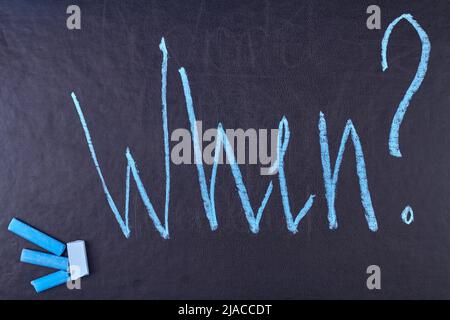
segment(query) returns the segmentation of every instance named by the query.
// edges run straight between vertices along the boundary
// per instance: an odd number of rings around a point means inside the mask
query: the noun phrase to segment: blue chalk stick
[[[45,253],[37,251],[27,249],[23,249],[21,254],[20,261],[26,263],[37,265],[45,267],[57,269],[67,271],[69,266],[68,258]]]
[[[14,218],[13,218],[8,226],[8,230],[25,239],[46,250],[56,255],[60,256],[64,251],[67,246],[63,243],[20,221]]]
[[[31,281],[31,283],[35,289],[38,293],[54,287],[65,283],[70,279],[70,276],[68,272],[62,271],[58,271],[42,277]]]

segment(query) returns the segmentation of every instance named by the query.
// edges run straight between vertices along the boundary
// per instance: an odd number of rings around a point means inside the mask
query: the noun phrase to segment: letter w
[[[168,131],[167,108],[166,92],[167,76],[167,67],[168,55],[164,39],[163,37],[160,44],[160,49],[163,54],[162,71],[162,88],[161,92],[162,98],[162,114],[164,138],[165,156],[166,190],[165,197],[165,221],[163,226],[155,211],[140,177],[135,161],[128,147],[125,154],[127,159],[126,180],[125,203],[125,221],[122,217],[110,193],[102,173],[97,157],[87,124],[80,105],[73,91],[71,95],[79,117],[82,125],[89,150],[100,180],[109,205],[114,214],[117,221],[125,237],[129,238],[131,232],[129,226],[129,206],[130,184],[131,173],[149,215],[160,235],[165,239],[169,239],[168,218],[170,191],[170,169],[169,150]]]

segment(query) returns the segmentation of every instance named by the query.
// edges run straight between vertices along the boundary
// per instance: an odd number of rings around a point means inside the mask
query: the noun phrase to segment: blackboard
[[[376,1],[381,11],[381,29],[368,29],[366,9],[374,3],[366,1],[142,1],[13,1],[0,3],[0,244],[0,299],[183,299],[450,298],[450,107],[450,7],[448,1]],[[215,192],[217,229],[213,231],[204,209],[196,165],[170,163],[170,203],[168,213],[168,240],[164,238],[148,215],[131,172],[129,200],[129,238],[124,235],[107,200],[71,94],[75,94],[84,115],[104,178],[122,218],[126,201],[127,147],[130,151],[158,218],[164,223],[165,179],[164,137],[161,94],[163,53],[159,47],[163,37],[167,50],[167,120],[169,137],[177,128],[190,129],[185,94],[179,69],[183,67],[188,77],[196,117],[205,128],[236,128],[277,129],[284,115],[289,122],[290,140],[283,162],[291,209],[296,215],[311,194],[315,196],[313,205],[298,225],[296,234],[287,228],[278,175],[260,175],[260,164],[238,165],[255,214],[271,180],[274,187],[260,220],[259,230],[251,230],[229,164],[218,165]],[[79,239],[86,240],[91,274],[81,280],[81,290],[69,290],[64,285],[36,295],[29,281],[50,272],[43,268],[19,263],[20,250],[31,246],[6,230],[9,222],[14,216],[65,242]],[[338,227],[330,230],[319,130],[320,112],[326,121],[330,160],[333,169],[346,123],[350,118],[363,150],[368,185],[378,230],[370,230],[360,194],[352,130],[342,159],[336,191],[335,207]],[[387,50],[388,70],[382,71],[382,40],[390,23],[405,14],[410,14],[426,33],[431,44],[426,75],[410,101],[398,134],[401,157],[391,155],[388,144],[393,117],[418,69],[423,45],[416,29],[405,18],[393,28]],[[81,29],[68,29],[66,8],[76,4],[81,10]],[[373,264],[381,269],[381,289],[369,290],[367,268]],[[414,221],[407,225],[400,216],[407,205],[414,211]],[[203,166],[209,187],[212,165]]]

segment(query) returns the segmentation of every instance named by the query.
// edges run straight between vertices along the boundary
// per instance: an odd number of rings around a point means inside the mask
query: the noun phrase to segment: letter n
[[[333,174],[331,174],[332,170],[330,160],[326,121],[324,114],[320,112],[319,126],[320,138],[321,156],[326,196],[328,207],[328,217],[330,229],[337,229],[338,225],[336,216],[335,207],[336,189],[338,182],[339,172],[345,150],[346,143],[350,135],[354,146],[356,162],[357,176],[358,174],[361,195],[361,199],[365,212],[365,216],[370,230],[374,232],[378,230],[378,226],[376,216],[373,208],[369,189],[363,152],[359,137],[351,120],[348,120],[342,137],[335,165]]]

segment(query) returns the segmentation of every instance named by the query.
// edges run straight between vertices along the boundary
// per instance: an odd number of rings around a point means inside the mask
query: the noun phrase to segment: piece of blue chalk
[[[60,256],[64,251],[67,246],[63,243],[53,238],[30,226],[14,218],[13,218],[8,226],[8,230],[23,238],[44,249],[56,255]]]
[[[22,262],[45,267],[57,269],[67,271],[69,266],[68,258],[45,253],[37,251],[27,249],[23,249],[21,254],[20,261]]]
[[[65,283],[70,279],[70,276],[68,272],[62,271],[58,271],[42,277],[31,281],[31,283],[35,289],[38,293],[54,287]]]

